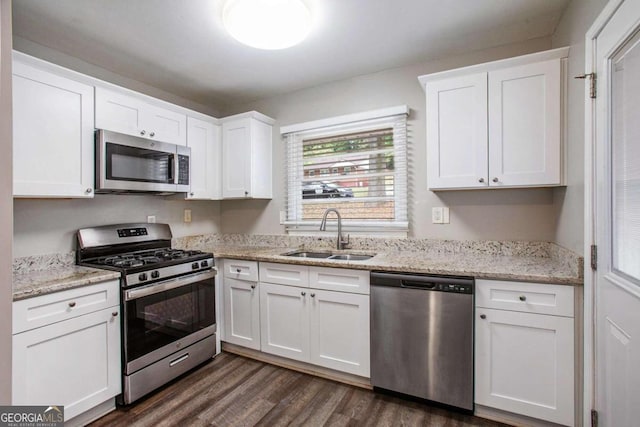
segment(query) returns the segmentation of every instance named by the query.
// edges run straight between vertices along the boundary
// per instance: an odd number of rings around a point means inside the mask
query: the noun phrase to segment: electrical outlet
[[[448,207],[443,207],[442,210],[443,210],[442,221],[443,224],[449,224],[450,222],[450,212]]]
[[[147,223],[156,223],[156,216],[154,215],[148,215],[147,218]]]
[[[187,223],[191,223],[192,220],[191,209],[184,209],[184,222]]]
[[[441,207],[433,207],[432,210],[432,223],[437,224],[442,224],[443,222],[443,208]]]

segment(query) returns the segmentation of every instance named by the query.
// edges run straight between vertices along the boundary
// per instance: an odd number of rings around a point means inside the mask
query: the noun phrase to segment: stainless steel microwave
[[[96,130],[96,161],[96,193],[158,192],[163,193],[188,192],[190,188],[190,148],[169,143],[151,140],[104,130]]]

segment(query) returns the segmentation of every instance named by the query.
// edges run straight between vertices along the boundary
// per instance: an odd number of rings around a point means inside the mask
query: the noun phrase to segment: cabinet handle
[[[486,319],[486,315],[485,314],[481,314],[480,317],[482,319]]]
[[[92,188],[87,188],[85,191],[85,193],[89,194],[92,193]]]
[[[149,136],[152,137],[156,136],[155,135],[155,132],[151,131],[153,132],[150,132]]]
[[[522,295],[520,297],[519,295],[519,300],[522,301],[526,301],[526,296]]]
[[[73,302],[69,302],[68,305],[68,306],[72,308],[76,306],[76,302],[72,301]]]
[[[479,178],[478,182],[480,183],[484,183],[485,182],[484,178]]]
[[[140,133],[140,135],[144,136],[146,133],[146,131],[145,130],[141,130]]]
[[[251,289],[255,289],[256,287],[255,283],[254,285],[253,283],[251,286]]]
[[[315,297],[315,293],[311,293],[310,295],[313,299]]]
[[[499,182],[499,179],[496,177],[495,177],[491,180],[495,183]]]
[[[119,312],[112,312],[112,316],[115,317],[117,317],[118,313]]]
[[[306,296],[306,292],[302,291],[304,292],[301,292],[302,297],[303,296]]]

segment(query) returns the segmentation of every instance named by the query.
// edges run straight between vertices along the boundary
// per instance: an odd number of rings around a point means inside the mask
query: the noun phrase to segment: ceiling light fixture
[[[226,29],[234,38],[242,43],[256,48],[273,50],[287,48],[299,43],[307,36],[310,30],[312,21],[310,12],[302,0],[228,0],[223,11],[223,22]]]

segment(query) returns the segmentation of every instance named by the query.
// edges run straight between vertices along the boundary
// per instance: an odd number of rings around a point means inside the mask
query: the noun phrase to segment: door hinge
[[[592,409],[591,412],[591,427],[598,427],[598,411],[594,409]]]
[[[592,72],[593,73],[584,74],[573,77],[576,79],[589,79],[590,91],[590,98],[595,99],[596,97],[596,88],[597,78],[596,74]]]
[[[591,245],[590,261],[592,270],[597,270],[597,245]]]

